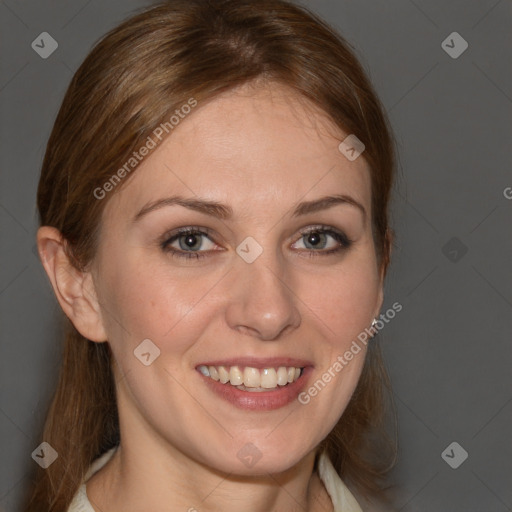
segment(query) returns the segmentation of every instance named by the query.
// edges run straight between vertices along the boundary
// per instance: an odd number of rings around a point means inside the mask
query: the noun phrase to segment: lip
[[[196,365],[196,370],[200,365],[209,366],[237,366],[242,369],[246,367],[251,367],[260,369],[269,368],[277,368],[281,366],[294,367],[309,367],[313,366],[312,362],[306,360],[288,357],[270,357],[266,358],[250,357],[245,356],[245,357],[234,358],[219,360],[213,360],[200,363]]]
[[[196,369],[198,375],[213,393],[238,408],[243,410],[260,411],[269,411],[281,408],[296,400],[299,394],[307,385],[310,376],[313,370],[313,365],[297,364],[299,360],[293,359],[273,358],[274,363],[270,363],[263,359],[253,360],[249,363],[247,358],[241,358],[241,359],[218,362],[203,363],[206,365],[217,366],[251,366],[257,368],[284,366],[295,366],[304,368],[300,377],[294,382],[270,391],[252,392],[240,390],[229,384],[223,384],[203,375]],[[281,364],[275,365],[276,360]]]

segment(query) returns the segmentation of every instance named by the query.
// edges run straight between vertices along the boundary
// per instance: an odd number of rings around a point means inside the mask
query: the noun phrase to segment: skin
[[[122,442],[114,458],[87,483],[88,497],[96,511],[187,510],[193,506],[199,511],[332,510],[331,502],[313,467],[316,448],[340,418],[357,383],[364,360],[364,348],[307,406],[295,402],[274,411],[244,411],[216,396],[203,382],[195,366],[208,360],[245,356],[265,357],[290,356],[310,360],[314,367],[309,386],[322,375],[379,313],[383,298],[383,275],[377,264],[371,228],[371,183],[368,165],[362,156],[351,162],[337,150],[345,135],[324,114],[286,88],[275,84],[268,86],[244,86],[198,106],[140,165],[121,189],[112,192],[102,217],[99,249],[87,272],[78,272],[67,260],[59,232],[48,226],[38,230],[38,243],[45,267],[61,307],[80,333],[93,342],[108,342],[113,350]],[[176,205],[155,210],[133,224],[133,216],[149,202],[175,194],[217,201],[233,208],[233,217],[226,221]],[[206,257],[198,260],[173,257],[159,245],[165,234],[185,225],[212,229],[212,237],[199,237]],[[291,212],[296,203],[334,194],[348,194],[364,207],[366,214],[347,202],[293,219]],[[344,232],[354,243],[337,254],[320,254],[340,244],[328,234],[318,249],[300,231],[322,223]],[[160,348],[160,356],[149,366],[142,365],[132,352],[147,337]],[[249,235],[263,247],[263,253],[250,265],[236,253],[236,247]],[[236,454],[248,442],[257,446],[263,456],[252,468],[244,466]],[[171,244],[179,250],[179,239]]]

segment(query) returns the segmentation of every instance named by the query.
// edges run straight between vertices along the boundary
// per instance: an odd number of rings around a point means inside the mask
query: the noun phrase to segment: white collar
[[[326,451],[323,451],[318,458],[318,473],[332,501],[334,509],[334,512],[362,512],[362,509],[351,492],[341,479],[334,467]]]
[[[334,468],[326,452],[322,452],[319,456],[318,461],[318,473],[332,501],[335,512],[363,512],[353,495],[343,482]],[[87,497],[85,482],[108,462],[118,447],[116,446],[107,451],[92,463],[84,478],[84,481],[75,495],[67,511],[68,512],[95,512]]]

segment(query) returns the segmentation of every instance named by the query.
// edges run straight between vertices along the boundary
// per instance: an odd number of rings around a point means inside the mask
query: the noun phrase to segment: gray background
[[[380,335],[393,384],[399,419],[400,458],[391,478],[399,487],[396,511],[500,512],[512,510],[511,376],[512,238],[510,233],[512,202],[503,194],[512,184],[512,84],[511,69],[512,57],[511,2],[506,0],[418,0],[368,1],[315,0],[306,3],[336,27],[354,45],[388,112],[395,132],[400,158],[392,221],[397,234],[383,312],[397,300],[404,308]],[[0,3],[2,61],[0,65],[1,139],[0,225],[1,231],[0,299],[1,351],[0,440],[1,444],[0,508],[15,512],[34,463],[30,455],[41,441],[37,434],[56,379],[60,356],[59,307],[34,249],[37,224],[35,195],[45,144],[68,82],[94,42],[133,10],[149,3],[140,1],[37,1],[5,0]],[[50,32],[60,46],[48,59],[42,59],[30,46],[42,31]],[[440,455],[455,440],[470,454],[461,466],[453,470]],[[455,30],[470,44],[467,50],[454,60],[440,45]],[[460,450],[449,453],[457,461]]]

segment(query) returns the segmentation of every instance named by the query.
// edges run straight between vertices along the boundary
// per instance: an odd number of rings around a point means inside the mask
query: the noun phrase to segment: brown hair
[[[48,142],[37,195],[40,224],[55,227],[62,233],[70,259],[78,269],[85,270],[96,252],[102,210],[114,192],[99,201],[92,192],[104,184],[172,113],[193,98],[200,104],[223,92],[257,79],[278,82],[291,87],[322,110],[346,133],[355,134],[366,146],[364,156],[371,169],[372,193],[372,224],[378,261],[385,273],[389,262],[391,239],[387,210],[395,167],[394,146],[388,122],[374,90],[347,42],[314,14],[285,0],[171,0],[158,4],[135,15],[105,35],[90,53],[75,74],[68,88]],[[83,338],[68,319],[62,365],[56,390],[41,436],[60,454],[57,460],[45,470],[39,468],[24,511],[65,511],[92,461],[119,442],[120,436],[110,347],[108,343],[96,343]],[[335,428],[323,442],[337,471],[363,495],[368,497],[380,488],[379,481],[386,471],[387,462],[375,457],[379,439],[384,432],[381,424],[388,381],[377,343],[371,342],[361,377],[350,403]],[[128,176],[115,189],[120,190]]]

